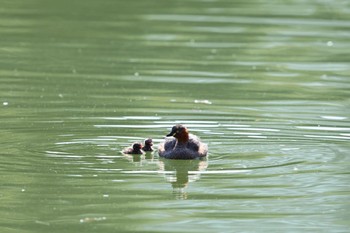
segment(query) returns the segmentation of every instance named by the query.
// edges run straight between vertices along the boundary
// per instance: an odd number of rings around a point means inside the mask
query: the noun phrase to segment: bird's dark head
[[[144,142],[145,146],[153,146],[153,140],[150,138],[146,139]]]
[[[176,124],[178,125],[173,126],[170,133],[167,135],[165,136],[169,137],[172,136],[176,138],[181,141],[187,142],[189,137],[187,128],[184,126],[180,124]]]
[[[134,143],[133,146],[132,145],[134,151],[140,151],[142,147],[141,143]]]

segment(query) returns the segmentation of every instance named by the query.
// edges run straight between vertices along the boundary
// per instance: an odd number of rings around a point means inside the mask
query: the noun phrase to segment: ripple
[[[193,31],[211,33],[215,33],[215,34],[219,33],[226,34],[241,33],[245,31],[246,30],[242,27],[237,27],[225,26],[227,27],[221,26],[214,27],[206,26],[194,26],[196,27],[191,27],[191,30],[188,31]]]
[[[234,134],[239,135],[255,135],[256,136],[261,135],[261,133],[247,132],[234,132]]]
[[[188,76],[184,77],[178,76],[163,75],[165,76],[145,75],[141,75],[136,77],[132,75],[127,75],[125,76],[121,76],[120,79],[130,81],[134,80],[135,81],[159,82],[162,83],[170,83],[191,84],[198,84],[202,85],[209,84],[219,84],[223,83],[242,84],[248,84],[253,82],[250,80],[244,79],[220,78],[216,78],[200,76],[201,77],[195,76]],[[218,46],[213,46],[216,47]]]
[[[295,150],[299,150],[301,149],[297,147],[293,148],[294,147],[290,148],[281,148],[282,151],[290,151]]]
[[[321,116],[321,118],[329,120],[343,120],[347,119],[347,117],[339,116]]]
[[[114,124],[94,125],[94,127],[99,128],[125,128],[144,129],[149,129],[162,128],[167,129],[175,124],[184,124],[189,128],[214,128],[218,126],[219,125],[206,124],[202,124],[199,122],[196,124],[185,123],[189,121],[173,121],[169,122],[162,122],[161,124],[143,125],[133,125],[127,124],[129,125]]]
[[[253,138],[265,139],[269,138],[266,136],[262,136],[254,135],[250,135],[246,137]]]
[[[217,72],[201,71],[189,70],[155,70],[151,72],[153,73],[152,74],[172,75],[189,76],[199,76],[204,77],[202,76],[211,77],[232,77],[233,74],[229,73]]]
[[[155,171],[149,170],[137,170],[135,171],[122,171],[122,173],[131,174],[174,174],[177,172],[175,171],[170,171],[154,170]]]
[[[304,137],[312,138],[316,138],[331,139],[347,140],[350,140],[350,137],[343,136],[339,136],[323,135],[304,135]]]
[[[187,173],[192,174],[236,174],[249,173],[253,171],[251,170],[209,170],[205,171],[190,171]]]
[[[350,131],[350,128],[346,127],[333,127],[317,126],[296,126],[296,128],[309,130],[313,130],[328,131]]]
[[[47,157],[60,158],[83,158],[83,156],[78,155],[74,155],[70,153],[63,152],[53,151],[45,151]]]
[[[343,63],[331,63],[333,64],[325,63],[290,63],[287,65],[289,69],[293,70],[306,71],[335,71],[339,72],[340,71],[344,71],[349,70],[349,64]],[[305,85],[306,81],[305,83],[302,83],[302,85]]]
[[[176,120],[172,121],[158,121],[154,123],[156,123],[173,125],[174,124],[186,124],[187,127],[190,123],[191,126],[198,125],[212,125],[212,127],[217,127],[219,125],[217,121],[214,121],[198,120],[195,121],[187,120],[178,121],[180,120]]]
[[[82,170],[98,171],[109,172],[122,171],[122,169],[116,168],[96,168],[84,167],[79,168]]]
[[[246,131],[244,130],[249,131],[262,131],[273,132],[277,132],[281,131],[279,129],[263,128],[247,128],[249,127],[245,128],[247,127],[241,128],[236,127],[234,128],[227,128],[230,130],[241,130]]]
[[[121,117],[99,117],[95,119],[111,120],[137,120],[135,121],[144,120],[157,120],[161,119],[161,117],[151,116],[125,116]]]
[[[184,22],[217,23],[225,23],[248,24],[262,24],[267,25],[265,24],[278,25],[300,25],[309,26],[332,27],[337,26],[350,27],[348,21],[344,20],[332,20],[332,21],[320,19],[308,19],[308,20],[292,18],[273,18],[251,17],[227,16],[198,15],[194,15],[174,14],[170,15],[154,14],[144,15],[145,20],[170,21]]]
[[[57,145],[62,145],[79,144],[98,144],[99,146],[103,146],[110,143],[111,141],[115,141],[115,139],[113,138],[93,138],[89,139],[72,139],[71,141],[59,142],[54,143]]]
[[[170,126],[166,125],[128,125],[112,124],[106,124],[102,125],[94,125],[94,127],[99,128],[136,128],[140,129],[159,128],[166,128]]]

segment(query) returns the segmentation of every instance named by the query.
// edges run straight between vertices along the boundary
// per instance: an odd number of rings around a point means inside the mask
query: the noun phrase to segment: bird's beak
[[[166,136],[166,137],[175,136],[177,132],[174,130],[173,130],[167,135]]]

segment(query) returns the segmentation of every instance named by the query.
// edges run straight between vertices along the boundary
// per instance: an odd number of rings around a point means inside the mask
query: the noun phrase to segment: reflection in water
[[[143,161],[144,156],[139,154],[125,154],[125,156],[130,162],[135,163],[139,163]]]
[[[204,171],[208,166],[208,159],[196,160],[172,160],[160,158],[159,163],[159,169],[162,171],[166,171],[165,176],[167,181],[171,183],[175,197],[179,199],[187,199],[187,193],[185,189],[188,185],[188,183],[200,179],[200,173],[191,173],[191,171]]]
[[[154,153],[152,152],[147,152],[144,154],[123,154],[123,156],[131,162],[140,166],[142,166],[149,163],[152,163],[154,159]]]
[[[187,193],[185,190],[190,182],[193,182],[200,179],[200,176],[203,171],[204,173],[208,166],[208,160],[207,158],[192,160],[174,160],[162,158],[154,157],[154,152],[148,152],[143,155],[136,155],[124,154],[125,158],[137,166],[145,168],[149,165],[153,165],[155,164],[158,166],[149,168],[153,170],[144,169],[140,171],[123,171],[123,173],[135,174],[150,174],[154,173],[163,175],[167,182],[171,183],[173,189],[173,193],[177,199],[187,199]]]

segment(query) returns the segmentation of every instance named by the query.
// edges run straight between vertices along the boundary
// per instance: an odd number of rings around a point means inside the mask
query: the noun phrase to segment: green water
[[[68,1],[2,0],[0,10],[0,159],[0,232],[260,232],[350,232],[350,188],[349,181],[350,159],[350,2],[341,0],[329,1],[272,1],[178,0],[172,1],[138,0]],[[209,158],[204,161],[173,161],[159,159],[156,152],[145,156],[124,156],[119,152],[131,143],[152,137],[157,145],[175,123],[182,123],[209,145]]]

